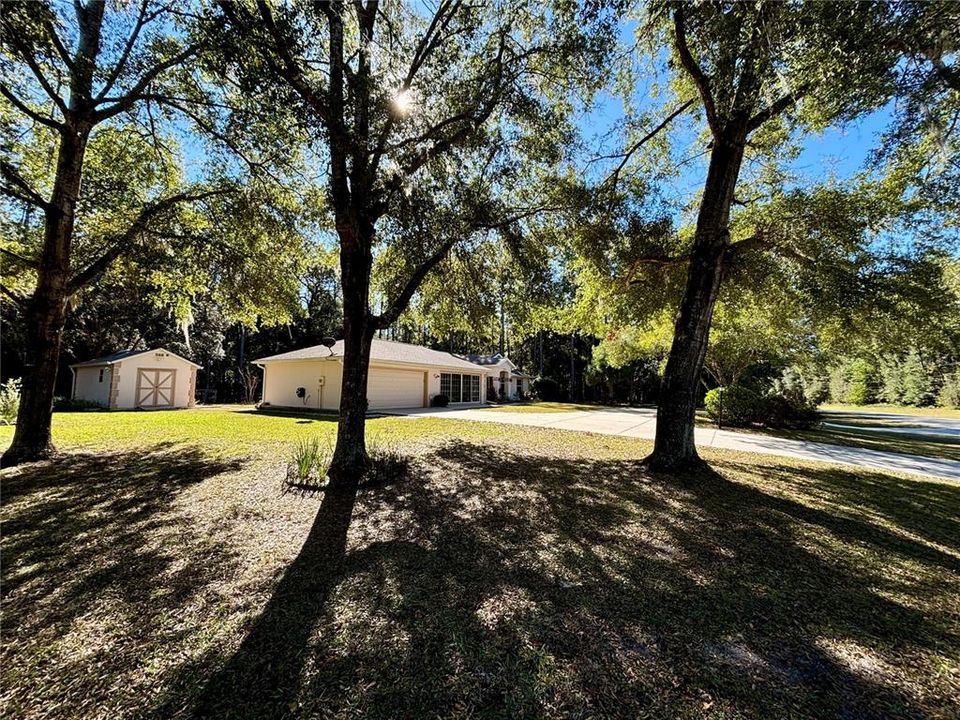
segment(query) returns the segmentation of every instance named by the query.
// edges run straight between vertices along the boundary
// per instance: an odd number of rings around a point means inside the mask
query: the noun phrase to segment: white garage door
[[[414,371],[383,369],[371,369],[368,381],[368,390],[367,395],[370,409],[402,408],[421,407],[423,403],[423,395],[424,373],[420,371]]]

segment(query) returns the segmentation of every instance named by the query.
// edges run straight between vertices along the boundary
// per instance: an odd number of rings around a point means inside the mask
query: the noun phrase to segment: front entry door
[[[174,394],[176,369],[149,369],[139,368],[138,372],[136,402],[137,407],[155,407],[174,406]]]

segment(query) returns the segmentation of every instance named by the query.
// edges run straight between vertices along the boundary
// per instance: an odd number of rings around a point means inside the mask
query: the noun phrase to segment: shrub
[[[951,407],[960,408],[960,370],[957,370],[946,376],[938,395],[938,405],[945,407]]]
[[[791,392],[762,395],[750,387],[733,385],[726,388],[717,388],[708,392],[705,398],[706,411],[713,420],[732,427],[745,427],[755,424],[773,428],[805,429],[816,425],[820,420],[820,415],[804,396],[801,388],[796,388]]]
[[[705,398],[705,408],[711,419],[718,423],[735,427],[745,427],[757,421],[761,412],[762,398],[755,390],[746,387],[734,385],[724,388],[716,388],[709,391]]]
[[[802,395],[773,394],[762,398],[757,421],[767,427],[783,429],[808,429],[819,423],[820,416],[815,407],[808,403]]]
[[[19,379],[10,379],[0,387],[0,423],[11,425],[15,423],[19,411],[20,401],[20,393],[21,383]]]
[[[55,397],[53,407],[54,411],[65,412],[85,411],[98,410],[105,410],[105,406],[94,401],[61,397]]]
[[[539,377],[532,380],[530,388],[532,393],[538,398],[543,401],[553,402],[561,399],[561,386],[557,381],[549,377]]]
[[[447,395],[443,394],[438,394],[433,396],[431,400],[431,407],[447,407],[449,403],[449,399]]]

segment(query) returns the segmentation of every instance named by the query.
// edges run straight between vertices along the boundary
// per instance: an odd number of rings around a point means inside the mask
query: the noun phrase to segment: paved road
[[[762,434],[725,431],[708,428],[697,428],[696,440],[699,447],[712,447],[828,462],[891,471],[934,476],[960,481],[960,462],[829,444],[785,439]],[[499,411],[475,409],[426,408],[397,412],[409,417],[433,416],[516,425],[543,427],[649,439],[654,437],[656,423],[655,410],[643,408],[606,408],[597,410],[543,413]]]

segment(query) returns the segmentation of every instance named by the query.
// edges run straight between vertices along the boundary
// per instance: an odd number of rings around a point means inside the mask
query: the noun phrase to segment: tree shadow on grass
[[[116,682],[155,652],[179,647],[189,635],[188,623],[173,627],[168,620],[232,565],[230,550],[211,538],[198,536],[184,517],[170,509],[180,492],[217,475],[238,469],[241,463],[211,459],[195,449],[185,449],[166,444],[132,452],[97,454],[68,454],[6,474],[3,480],[3,586],[5,698],[8,712],[68,703],[73,714],[82,715],[84,706],[104,700],[91,690],[98,684]],[[70,689],[87,685],[92,692],[69,696]]]
[[[889,491],[886,475],[860,473],[862,480],[804,466],[718,464],[719,470],[685,478],[648,475],[638,463],[526,456],[486,446],[453,441],[426,458],[403,482],[379,488],[374,495],[326,495],[303,548],[238,650],[206,685],[194,709],[197,717],[383,717],[428,716],[766,717],[919,718],[951,713],[950,677],[934,678],[932,672],[960,643],[947,598],[958,588],[957,538],[947,538],[960,506],[960,487],[923,482]],[[903,514],[898,493],[911,490],[915,501],[943,509],[932,538],[917,514]],[[178,713],[189,699],[170,697],[157,714]],[[743,482],[738,478],[761,472],[770,482]],[[858,492],[869,496],[859,512],[854,502]]]

